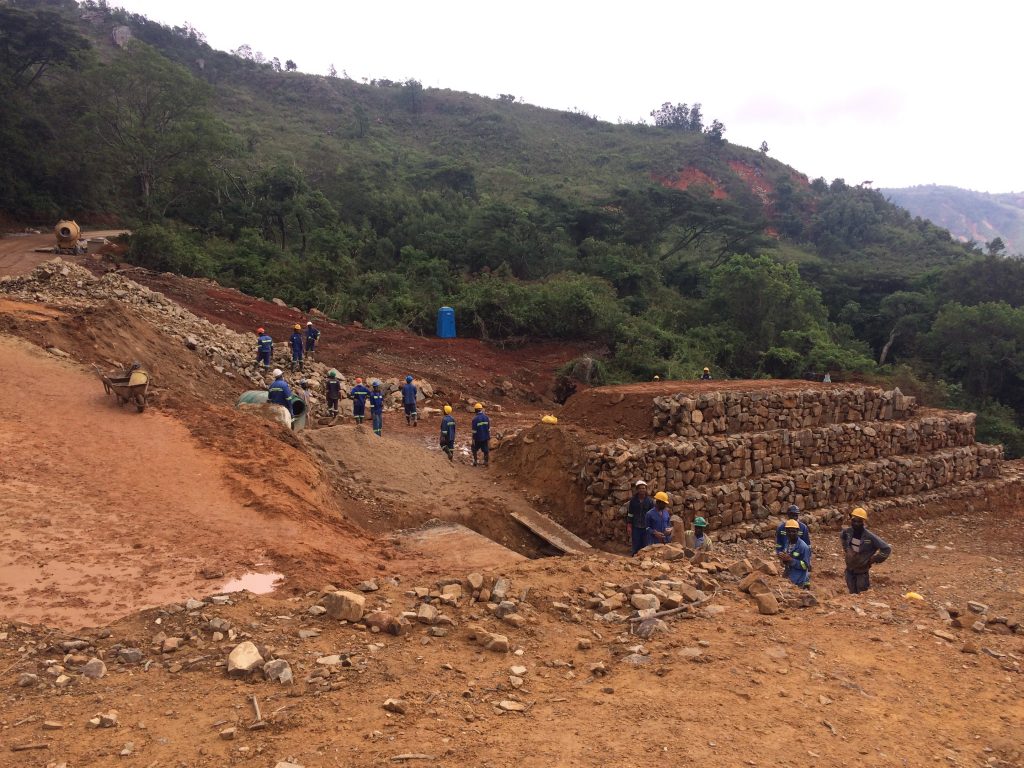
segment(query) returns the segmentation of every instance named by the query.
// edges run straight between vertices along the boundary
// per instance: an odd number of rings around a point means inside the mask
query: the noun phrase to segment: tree
[[[762,141],[759,150],[763,155],[767,155],[769,151],[769,147],[766,141]]]
[[[334,64],[331,63],[328,70],[328,77],[333,78],[337,78],[337,71]]]
[[[714,144],[722,144],[724,141],[724,134],[726,129],[723,123],[716,118],[708,128],[707,127],[706,133]]]
[[[271,66],[275,72],[282,72],[282,66],[280,61],[278,57],[273,57],[270,61]]]
[[[88,40],[74,30],[60,13],[43,9],[28,11],[0,5],[0,94],[14,90],[27,90],[51,67],[80,65],[89,46]]]
[[[285,71],[297,71],[297,64],[293,60],[289,59],[285,62]]]
[[[353,114],[355,122],[355,135],[359,138],[365,138],[369,132],[370,120],[366,108],[360,103],[356,103],[353,110]]]
[[[650,115],[654,120],[656,126],[686,131],[690,129],[690,108],[686,103],[673,105],[669,102],[664,102],[659,109],[651,110]]]
[[[989,256],[999,256],[1005,251],[1006,247],[1002,238],[998,236],[985,244],[986,251]]]
[[[229,52],[235,56],[247,60],[254,60],[254,54],[250,45],[246,44],[242,44],[237,48]]]

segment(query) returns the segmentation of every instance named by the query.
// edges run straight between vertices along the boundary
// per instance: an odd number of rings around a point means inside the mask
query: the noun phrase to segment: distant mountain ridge
[[[1006,253],[1024,255],[1024,192],[991,194],[949,186],[922,185],[907,188],[881,189],[882,194],[901,207],[950,231],[954,236],[963,241],[975,240],[980,246],[998,237],[1006,244]]]

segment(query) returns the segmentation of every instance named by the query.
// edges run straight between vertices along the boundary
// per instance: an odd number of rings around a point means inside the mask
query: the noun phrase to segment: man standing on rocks
[[[647,494],[647,482],[641,479],[636,481],[633,495],[625,506],[625,514],[631,535],[631,554],[635,555],[638,551],[647,545],[647,529],[646,518],[647,512],[654,508],[654,500]]]
[[[384,401],[384,394],[381,390],[381,381],[375,378],[372,383],[372,390],[369,394],[370,408],[373,427],[373,431],[378,437],[382,436],[382,432]]]
[[[647,512],[645,520],[647,537],[646,544],[649,546],[653,544],[666,544],[671,542],[672,535],[671,516],[668,508],[670,504],[670,498],[666,492],[660,491],[654,495],[655,506]]]
[[[417,409],[417,389],[413,382],[413,378],[410,374],[405,377],[405,383],[401,388],[403,404],[407,425],[417,426],[417,420],[418,416]]]
[[[264,373],[268,370],[271,364],[271,359],[273,348],[273,342],[272,337],[268,335],[263,327],[257,328],[257,364],[263,365]]]
[[[867,512],[863,507],[857,507],[851,513],[851,526],[842,531],[841,538],[846,564],[845,577],[848,589],[851,594],[856,594],[870,590],[869,572],[872,565],[885,561],[891,554],[891,546],[866,528]]]
[[[338,379],[338,373],[335,369],[331,369],[328,374],[328,379],[326,383],[326,395],[327,413],[329,417],[336,417],[338,413],[341,394],[341,383]]]
[[[797,521],[799,530],[799,538],[810,547],[809,528],[803,523],[798,520],[800,510],[797,505],[791,504],[787,511],[787,520],[779,524],[776,529],[775,541],[777,554],[783,551],[787,548],[787,528],[789,520],[793,520]]]
[[[300,326],[297,322],[293,327],[293,333],[290,338],[290,342],[292,355],[291,369],[293,372],[297,370],[301,371],[304,370],[303,356],[304,354],[304,344]]]
[[[313,352],[314,354],[316,344],[320,336],[320,331],[314,327],[312,321],[307,321],[305,333],[305,354],[312,360]]]
[[[448,456],[449,460],[453,462],[454,458],[456,423],[452,415],[452,405],[446,404],[443,409],[445,414],[442,418],[440,428],[440,445],[442,449]]]
[[[793,584],[805,588],[810,588],[811,549],[801,537],[800,523],[793,517],[784,523],[786,542],[785,547],[777,553],[785,569],[785,574]]]
[[[287,408],[290,414],[294,415],[291,405],[290,400],[292,396],[292,390],[285,379],[281,369],[275,369],[273,372],[274,380],[268,389],[268,402]]]
[[[349,391],[349,396],[352,400],[353,406],[353,416],[357,424],[361,425],[365,417],[365,406],[370,393],[363,383],[362,378],[356,377],[355,384]]]
[[[472,444],[473,466],[477,466],[477,455],[478,451],[483,451],[483,460],[484,466],[489,466],[489,419],[485,412],[482,403],[477,402],[474,406],[475,415],[471,423],[472,431]]]

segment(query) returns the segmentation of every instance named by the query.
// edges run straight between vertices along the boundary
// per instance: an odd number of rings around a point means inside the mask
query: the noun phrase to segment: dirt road
[[[0,237],[0,277],[28,274],[35,266],[53,257],[52,253],[38,253],[33,249],[40,248],[48,248],[54,245],[54,237],[51,232],[38,235],[11,235]],[[126,230],[101,230],[83,233],[84,237],[111,237],[121,234]]]

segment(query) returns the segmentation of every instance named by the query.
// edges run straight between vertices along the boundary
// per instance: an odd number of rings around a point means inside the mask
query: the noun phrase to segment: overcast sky
[[[245,43],[269,57],[295,60],[302,71],[324,75],[332,63],[353,78],[419,79],[424,85],[491,95],[509,92],[535,105],[563,109],[575,107],[612,122],[645,120],[661,102],[701,102],[706,120],[723,120],[728,141],[756,148],[766,140],[772,155],[809,175],[891,187],[938,183],[991,192],[1024,191],[1024,155],[1020,146],[1024,101],[1021,97],[1023,4],[1013,0],[802,2],[742,0],[688,0],[459,2],[345,2],[330,0],[110,0],[114,4],[172,26],[187,21],[204,33],[212,46],[227,51]]]

